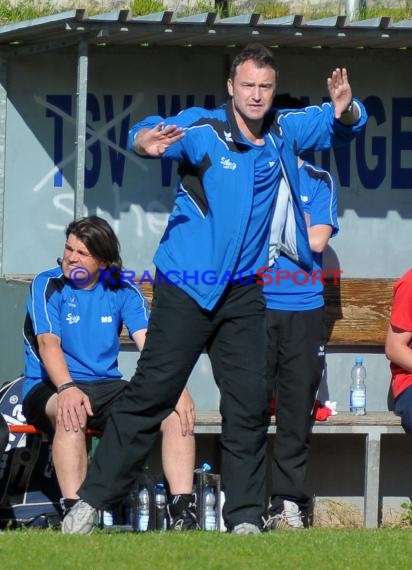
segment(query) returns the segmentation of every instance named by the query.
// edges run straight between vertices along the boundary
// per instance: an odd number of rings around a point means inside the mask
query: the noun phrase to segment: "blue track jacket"
[[[169,147],[163,157],[178,160],[180,180],[173,210],[154,258],[155,265],[164,274],[173,275],[172,280],[204,309],[213,310],[228,283],[227,275],[235,270],[252,207],[252,192],[241,191],[254,186],[254,153],[238,129],[230,100],[225,106],[212,110],[195,107],[184,110],[177,115],[166,119],[159,116],[150,116],[133,126],[129,133],[129,148],[133,149],[134,136],[143,128],[152,128],[162,121],[167,125],[176,125],[184,128],[186,136]],[[354,125],[346,126],[334,118],[334,108],[331,102],[298,110],[274,110],[268,113],[264,127],[266,144],[274,144],[279,154],[284,182],[291,191],[293,220],[288,222],[289,242],[286,246],[297,263],[308,269],[312,269],[312,259],[300,196],[297,157],[310,150],[321,150],[347,143],[357,134],[365,130],[368,114],[360,101],[355,101],[360,111],[360,118]],[[216,277],[211,281],[202,278],[206,271]],[[267,238],[260,246],[268,250],[269,226]]]

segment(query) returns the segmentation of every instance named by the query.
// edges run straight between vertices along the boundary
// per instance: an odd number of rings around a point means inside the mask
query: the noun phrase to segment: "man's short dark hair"
[[[232,80],[234,79],[238,66],[248,61],[253,61],[258,68],[270,67],[277,73],[274,58],[272,53],[269,49],[262,45],[257,43],[248,44],[240,53],[236,55],[231,65],[229,76]]]

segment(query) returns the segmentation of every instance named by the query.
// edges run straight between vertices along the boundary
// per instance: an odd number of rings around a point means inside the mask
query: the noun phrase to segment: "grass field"
[[[47,570],[63,569],[115,570],[131,569],[164,570],[316,570],[385,570],[389,569],[408,570],[412,569],[412,531],[408,529],[313,529],[301,531],[279,531],[260,535],[238,536],[221,533],[193,532],[189,533],[165,532],[139,533],[105,533],[99,530],[90,536],[70,536],[47,530],[28,530],[6,531],[0,533],[0,567],[5,570],[38,569]]]

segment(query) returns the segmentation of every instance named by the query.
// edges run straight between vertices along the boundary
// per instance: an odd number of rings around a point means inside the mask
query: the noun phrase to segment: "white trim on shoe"
[[[291,530],[297,530],[304,529],[303,516],[299,506],[295,502],[287,500],[283,500],[284,508],[282,512],[271,515],[268,518],[265,522],[265,529],[270,530],[280,530],[284,529]]]

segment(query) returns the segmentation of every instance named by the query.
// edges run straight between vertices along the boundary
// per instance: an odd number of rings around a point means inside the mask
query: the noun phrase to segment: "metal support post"
[[[85,169],[86,133],[86,120],[87,100],[88,78],[88,45],[86,41],[79,42],[78,55],[77,78],[76,124],[76,151],[75,172],[74,217],[76,219],[81,218],[84,214],[84,191]]]

